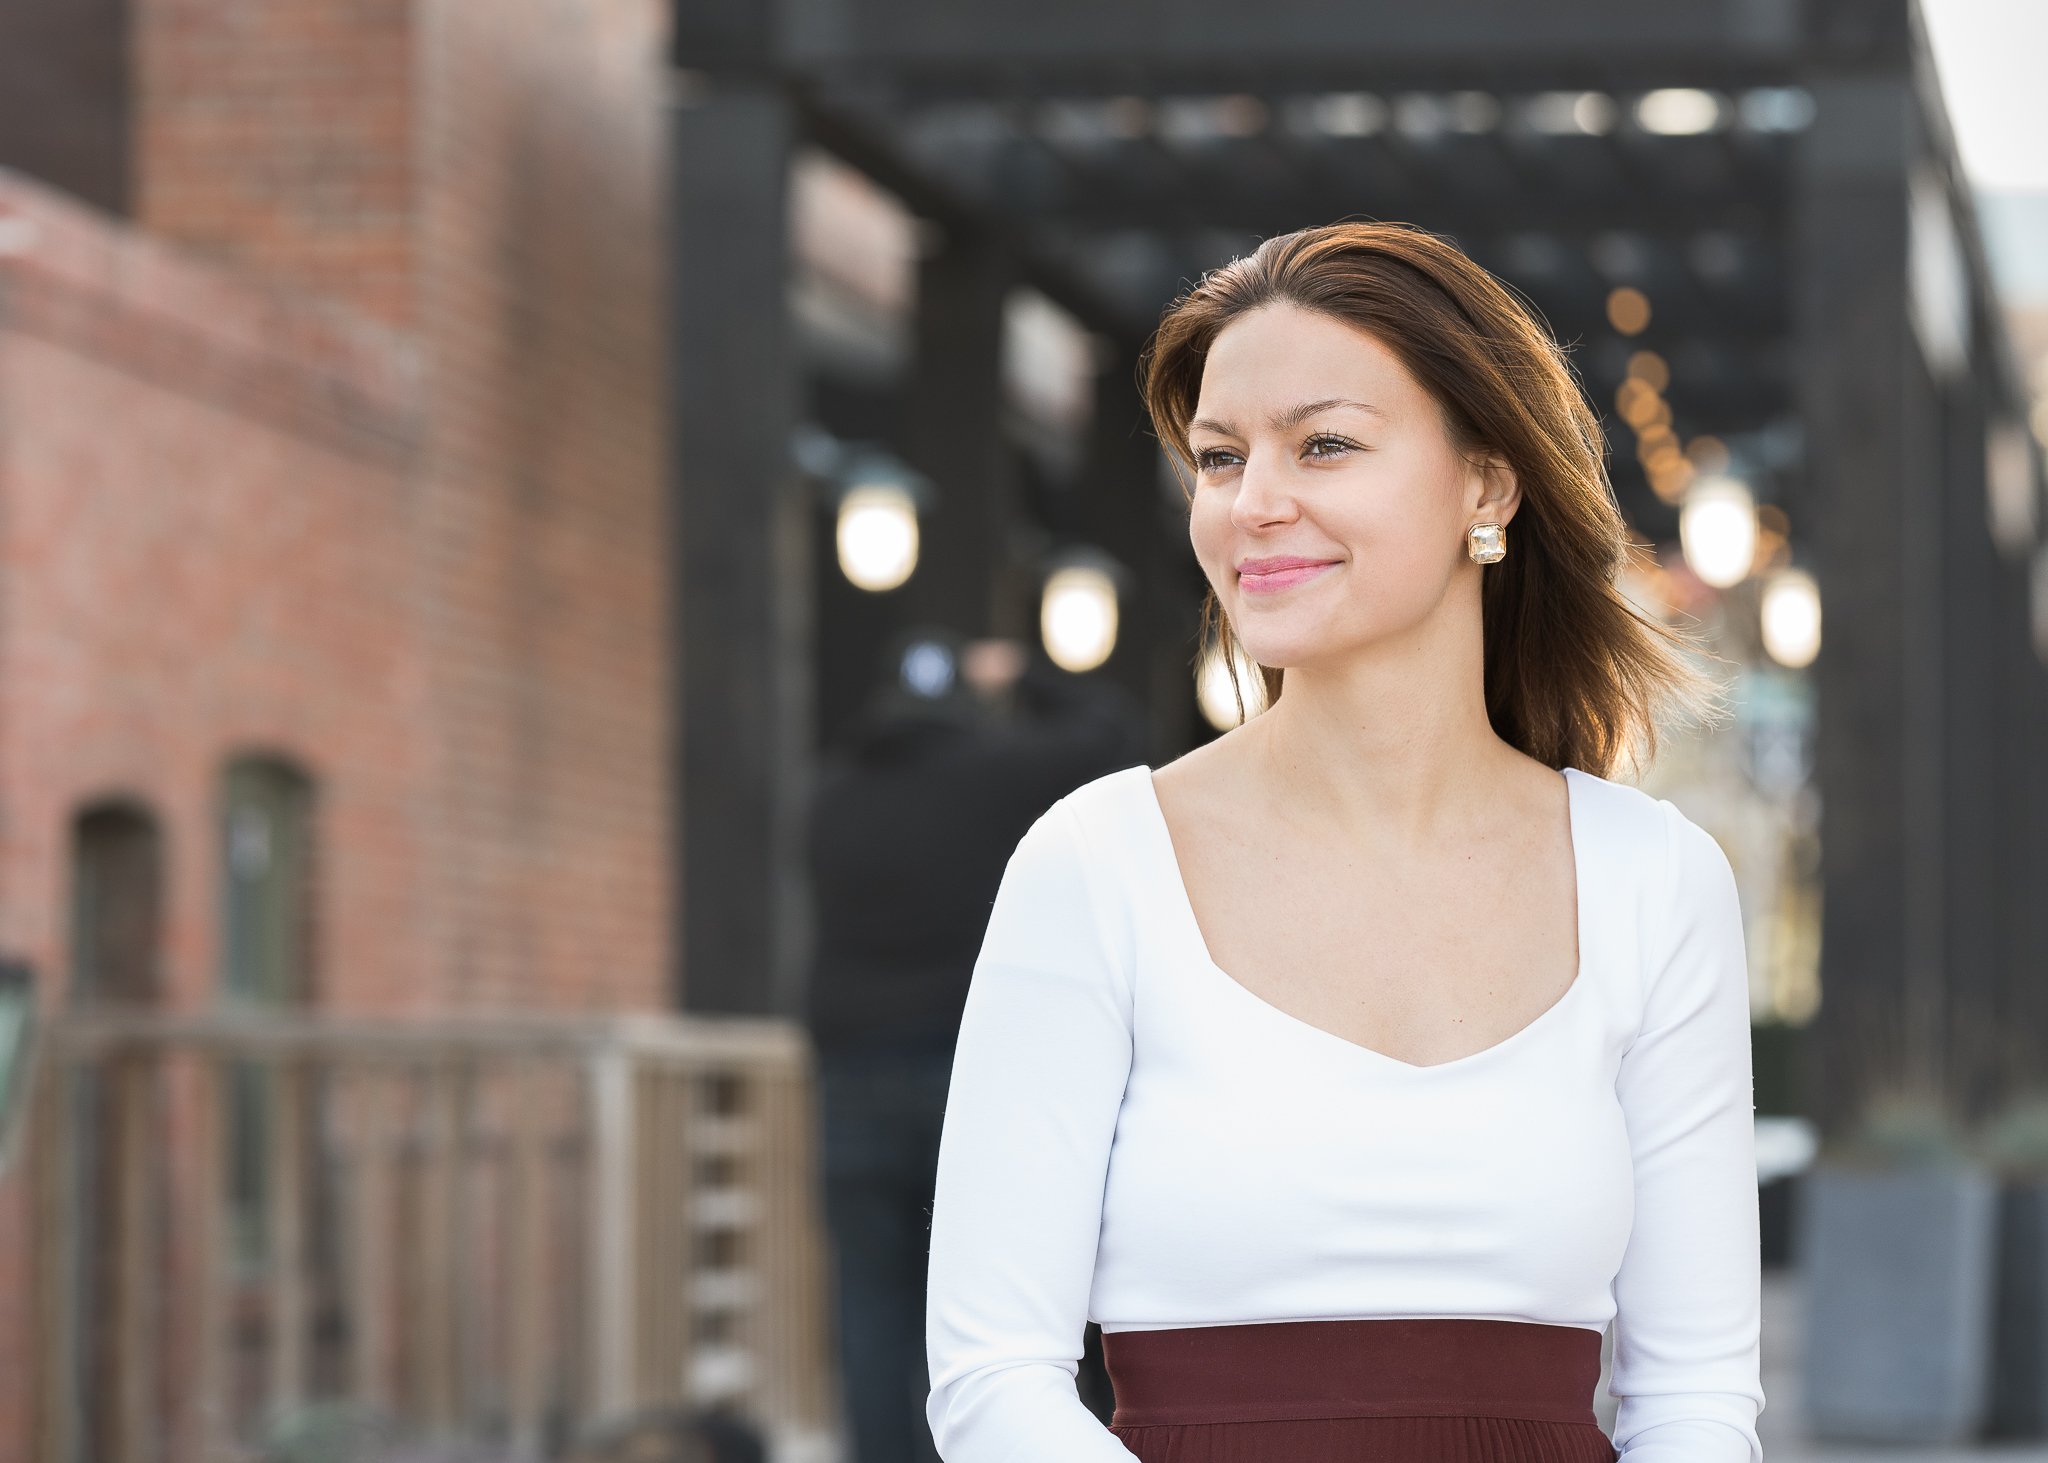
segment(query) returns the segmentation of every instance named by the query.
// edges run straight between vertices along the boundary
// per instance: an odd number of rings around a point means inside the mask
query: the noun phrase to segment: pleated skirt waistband
[[[1490,1417],[1594,1425],[1593,1399],[1600,1373],[1602,1336],[1588,1328],[1505,1320],[1456,1318],[1367,1318],[1255,1323],[1102,1332],[1103,1358],[1115,1392],[1114,1426],[1137,1426],[1351,1417]]]

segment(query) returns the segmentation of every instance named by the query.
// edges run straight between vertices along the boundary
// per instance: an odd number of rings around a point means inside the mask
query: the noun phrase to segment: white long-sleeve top
[[[1566,994],[1518,1033],[1467,1057],[1424,1067],[1394,1059],[1285,1013],[1215,966],[1199,931],[1147,765],[1100,776],[1057,801],[1019,840],[996,895],[959,1028],[938,1161],[927,1292],[928,1420],[946,1463],[1129,1463],[1134,1456],[1080,1401],[1075,1383],[1087,1322],[1124,1329],[1362,1317],[1485,1317],[1615,1330],[1609,1393],[1618,1400],[1613,1439],[1624,1463],[1760,1463],[1760,1264],[1746,958],[1734,874],[1720,844],[1667,800],[1575,768],[1565,768],[1577,876],[1580,968]]]

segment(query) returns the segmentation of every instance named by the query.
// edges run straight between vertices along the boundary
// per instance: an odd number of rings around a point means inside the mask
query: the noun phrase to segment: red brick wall
[[[139,215],[144,228],[228,264],[405,326],[417,352],[418,449],[404,468],[406,583],[429,702],[411,754],[426,763],[432,806],[420,810],[431,973],[355,977],[343,999],[373,1006],[496,1003],[602,1006],[664,1003],[667,718],[661,211],[666,0],[324,0],[245,7],[194,0],[137,0]]]
[[[193,0],[136,0],[138,230],[0,172],[0,949],[32,960],[53,1008],[67,967],[67,836],[82,802],[124,790],[154,809],[166,840],[163,980],[175,1004],[208,1003],[218,968],[217,782],[224,759],[249,747],[285,752],[316,779],[318,999],[341,1010],[662,1008],[670,1004],[670,740],[660,219],[663,0],[391,0],[227,6]],[[20,1173],[0,1175],[0,1463],[28,1463],[31,1235]]]
[[[215,0],[131,0],[133,19],[135,218],[149,231],[311,290],[343,298],[388,321],[407,322],[416,308],[416,0],[300,0],[296,3],[222,4]]]
[[[422,973],[427,922],[420,879],[429,671],[414,619],[406,482],[419,438],[416,348],[388,329],[189,266],[164,247],[11,179],[0,183],[0,232],[22,251],[0,261],[0,802],[0,943],[34,962],[46,1010],[66,1000],[71,822],[83,803],[124,792],[154,810],[164,838],[165,903],[160,967],[169,1003],[186,1008],[211,1001],[219,958],[218,777],[223,759],[246,747],[286,752],[319,778],[323,866],[317,976],[343,1005],[375,1002],[405,972]],[[25,1170],[0,1181],[0,1458],[27,1463],[32,1231],[25,1225]]]
[[[423,571],[431,581],[441,800],[427,826],[436,896],[435,960],[456,1000],[577,1005],[663,1004],[668,866],[664,387],[665,323],[659,243],[665,0],[440,0],[420,10],[420,331],[426,350],[427,437],[418,521]]]

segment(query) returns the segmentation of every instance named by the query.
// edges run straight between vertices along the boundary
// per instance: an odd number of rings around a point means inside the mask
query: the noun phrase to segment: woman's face
[[[1210,345],[1188,438],[1197,465],[1189,532],[1197,557],[1246,652],[1259,664],[1289,668],[1333,659],[1416,625],[1438,608],[1459,575],[1481,570],[1466,554],[1465,530],[1472,522],[1509,522],[1515,507],[1514,475],[1503,466],[1489,473],[1459,453],[1434,400],[1385,345],[1363,330],[1318,312],[1276,302],[1232,319]],[[1258,560],[1313,560],[1312,567],[1256,574]]]

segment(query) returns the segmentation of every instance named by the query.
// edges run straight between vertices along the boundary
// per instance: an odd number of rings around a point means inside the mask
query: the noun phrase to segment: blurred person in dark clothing
[[[897,636],[884,658],[885,679],[848,736],[824,761],[808,811],[807,854],[814,913],[814,949],[805,1016],[816,1049],[827,1224],[832,1242],[841,1379],[855,1463],[939,1463],[923,1410],[927,1392],[924,1316],[931,1202],[954,1045],[974,964],[1007,860],[1030,824],[1061,796],[1095,777],[1145,760],[1144,717],[1136,701],[1115,685],[1067,673],[1013,640],[967,641],[948,630],[926,627]],[[1106,1419],[1111,1396],[1092,1329],[1080,1387]]]

